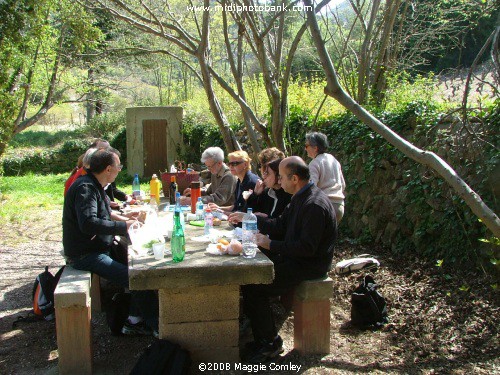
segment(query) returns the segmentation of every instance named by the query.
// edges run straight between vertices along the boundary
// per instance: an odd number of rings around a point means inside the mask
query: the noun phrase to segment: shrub
[[[93,137],[107,139],[112,139],[119,130],[126,125],[126,120],[124,112],[117,112],[115,113],[107,113],[96,116],[89,121],[88,124],[83,127],[82,131],[87,135]]]

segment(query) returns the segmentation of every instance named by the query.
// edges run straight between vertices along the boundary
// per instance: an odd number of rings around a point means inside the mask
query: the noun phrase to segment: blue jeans
[[[128,268],[127,266],[114,260],[106,253],[89,253],[89,254],[70,262],[71,266],[76,269],[89,271],[124,288],[129,288]],[[139,315],[143,318],[147,325],[154,330],[158,331],[158,320],[159,308],[157,295],[155,291],[147,290],[142,291],[131,291],[131,304],[129,314],[134,316]]]

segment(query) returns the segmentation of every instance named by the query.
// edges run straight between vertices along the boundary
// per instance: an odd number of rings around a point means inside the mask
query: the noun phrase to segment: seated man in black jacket
[[[246,285],[242,287],[244,310],[250,320],[255,341],[250,346],[252,352],[248,358],[249,362],[260,363],[276,356],[283,351],[281,338],[277,333],[269,297],[283,294],[303,281],[324,277],[331,268],[334,246],[337,236],[337,227],[334,209],[327,195],[309,181],[310,176],[308,166],[300,157],[293,156],[283,160],[279,166],[281,185],[284,190],[292,195],[291,201],[280,216],[273,219],[258,217],[258,226],[257,243],[259,247],[281,255],[281,262],[275,262],[275,279],[271,285]],[[275,238],[283,238],[283,240],[272,240],[268,237]]]
[[[115,235],[126,235],[131,224],[135,222],[133,215],[123,216],[111,211],[104,187],[113,182],[122,168],[119,157],[119,152],[111,147],[100,148],[92,154],[90,161],[90,168],[87,174],[79,177],[69,188],[65,197],[63,211],[63,245],[68,264],[77,269],[90,271],[123,287],[128,289],[128,266],[113,259],[109,255],[113,241]],[[130,316],[122,331],[126,334],[158,334],[158,301],[154,291],[133,291],[132,295]]]

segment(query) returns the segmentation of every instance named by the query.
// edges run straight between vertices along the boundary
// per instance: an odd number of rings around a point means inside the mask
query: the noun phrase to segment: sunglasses
[[[234,162],[229,162],[228,165],[231,166],[237,166],[245,162],[246,161],[232,161]]]

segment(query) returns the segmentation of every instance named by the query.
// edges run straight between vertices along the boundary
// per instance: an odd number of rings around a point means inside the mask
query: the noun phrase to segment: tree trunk
[[[500,237],[500,220],[496,214],[484,203],[479,195],[471,189],[449,165],[435,153],[420,149],[411,143],[405,140],[376,118],[356,102],[343,90],[338,81],[338,77],[329,55],[323,42],[321,34],[312,5],[311,0],[303,0],[304,4],[312,8],[307,8],[307,17],[311,34],[325,72],[327,81],[326,94],[334,98],[343,106],[354,114],[357,118],[368,126],[405,155],[419,163],[428,166],[439,174],[455,191],[465,202],[473,212],[488,228],[496,237]]]
[[[87,93],[86,104],[86,120],[87,124],[92,120],[95,115],[96,109],[96,99],[94,93],[94,71],[91,67],[88,70],[88,79],[89,89]]]
[[[17,134],[24,130],[33,125],[43,117],[45,116],[48,111],[54,104],[54,95],[57,83],[60,64],[61,57],[61,53],[64,41],[64,30],[61,30],[57,52],[52,68],[51,78],[49,84],[44,102],[37,112],[32,116],[22,121],[14,127],[13,135]]]
[[[209,20],[210,12],[206,11],[203,14],[203,19],[201,41],[197,53],[197,57],[199,64],[204,87],[209,103],[210,110],[216,121],[221,131],[223,139],[227,152],[242,150],[233,132],[230,127],[229,123],[217,98],[214,91],[209,66],[210,47],[209,46]],[[209,6],[209,0],[204,0],[204,5],[207,9]]]

